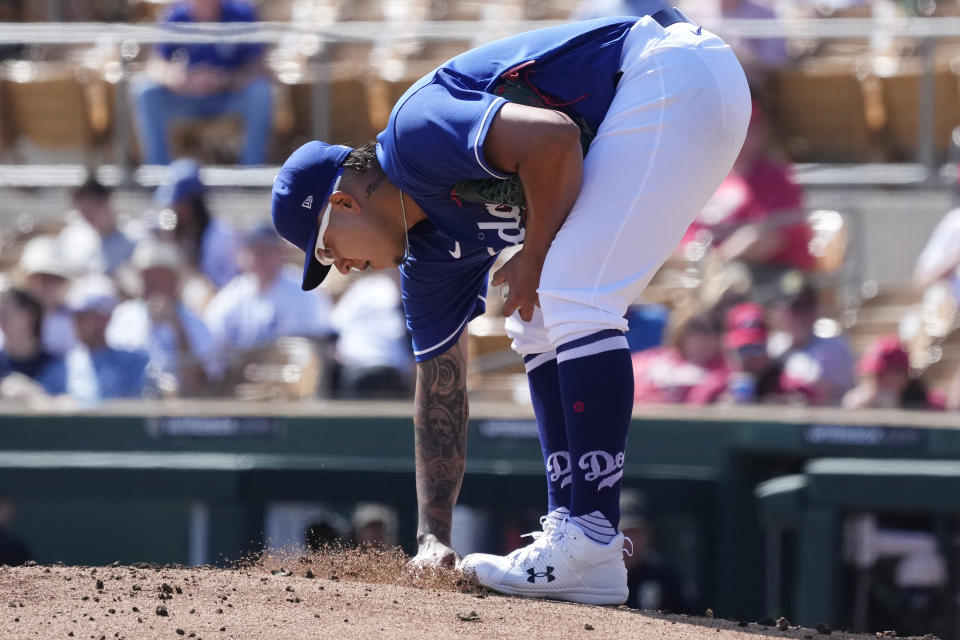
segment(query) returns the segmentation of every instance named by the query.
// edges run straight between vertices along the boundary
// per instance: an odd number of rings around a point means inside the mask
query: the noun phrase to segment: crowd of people
[[[301,292],[295,254],[266,219],[243,230],[213,211],[198,161],[178,158],[167,167],[168,178],[154,191],[149,209],[120,226],[111,191],[92,177],[71,192],[73,209],[60,231],[28,239],[0,297],[0,397],[30,399],[65,395],[83,403],[115,398],[233,395],[238,382],[281,338],[306,338],[324,375],[300,396],[405,397],[412,391],[412,352],[402,312],[397,273],[353,274],[345,291]],[[734,168],[687,233],[675,254],[700,265],[704,282],[698,292],[659,314],[646,314],[645,321],[666,323],[666,331],[651,334],[631,323],[636,403],[721,403],[941,409],[957,405],[944,389],[927,389],[911,364],[908,344],[895,335],[880,335],[858,358],[836,323],[818,322],[837,310],[822,308],[802,191],[793,179],[790,166],[772,153],[762,106],[756,102],[746,143]],[[955,214],[946,216],[917,262],[917,290],[951,289],[959,261],[951,236]],[[723,283],[711,292],[710,280]]]
[[[780,404],[863,408],[946,409],[944,390],[928,389],[911,367],[908,352],[898,335],[882,335],[875,338],[858,360],[843,335],[818,335],[815,326],[819,315],[816,291],[799,273],[789,273],[783,277],[782,297],[766,307],[735,293],[710,308],[696,308],[679,312],[672,318],[667,345],[634,353],[635,397],[637,404],[664,403],[705,404]]]
[[[120,229],[110,190],[91,177],[71,193],[75,213],[57,234],[37,235],[25,242],[18,262],[0,296],[0,398],[25,400],[67,395],[82,403],[121,398],[231,395],[230,372],[241,372],[280,339],[299,336],[313,346],[320,366],[328,371],[320,387],[307,391],[307,395],[404,395],[410,388],[411,354],[401,314],[398,280],[387,273],[359,277],[336,302],[327,291],[303,293],[287,246],[267,221],[242,230],[211,212],[197,162],[183,158],[169,165],[169,180],[156,189],[150,210]]]

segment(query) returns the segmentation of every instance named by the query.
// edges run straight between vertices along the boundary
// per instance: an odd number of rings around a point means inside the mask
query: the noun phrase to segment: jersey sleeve
[[[441,70],[435,74],[433,81],[406,95],[396,109],[385,133],[390,136],[396,163],[393,174],[402,176],[403,181],[418,189],[429,190],[448,187],[463,180],[478,178],[507,178],[513,175],[500,172],[489,165],[484,156],[483,146],[493,119],[506,102],[504,98],[478,90],[463,87],[448,77],[445,71]]]
[[[469,247],[448,239],[427,221],[415,227],[410,236],[411,255],[401,267],[401,292],[407,327],[411,335],[414,357],[417,362],[425,361],[443,353],[456,343],[469,321],[485,312],[488,271],[497,256],[483,247]]]

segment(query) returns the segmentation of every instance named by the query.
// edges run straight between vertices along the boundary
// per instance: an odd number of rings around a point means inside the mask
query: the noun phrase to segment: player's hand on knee
[[[452,568],[459,565],[461,558],[451,547],[441,542],[434,535],[426,535],[419,545],[418,552],[408,563],[407,568],[413,571],[429,567],[448,567]]]
[[[542,268],[542,264],[530,259],[522,248],[502,266],[493,276],[491,283],[494,287],[503,287],[508,292],[501,313],[508,318],[516,310],[524,321],[531,321],[536,306],[540,306],[537,292]]]

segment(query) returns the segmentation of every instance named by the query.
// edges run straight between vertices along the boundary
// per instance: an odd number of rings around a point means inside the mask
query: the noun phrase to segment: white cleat
[[[505,556],[485,554],[471,554],[462,559],[460,567],[464,573],[471,574],[485,587],[501,593],[526,597],[545,598],[597,605],[620,605],[628,598],[627,574],[622,555],[624,538],[621,532],[607,545],[598,544],[586,536],[580,528],[565,518],[556,526],[541,519],[545,531],[531,533],[534,542]]]

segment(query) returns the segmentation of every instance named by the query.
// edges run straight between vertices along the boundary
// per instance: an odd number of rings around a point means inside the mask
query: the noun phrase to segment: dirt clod
[[[829,635],[833,632],[830,626],[823,623],[819,623],[815,628],[819,634],[824,635]]]
[[[584,629],[590,631],[594,630],[594,628],[591,624],[587,623],[585,624],[584,625]]]
[[[788,630],[790,626],[790,622],[785,617],[781,617],[776,621],[776,625],[779,630],[784,631]]]
[[[158,605],[155,611],[157,616],[165,617],[169,616],[169,614],[167,608],[163,605]]]
[[[456,615],[459,620],[465,622],[479,621],[480,617],[475,610],[468,613],[457,613]]]

